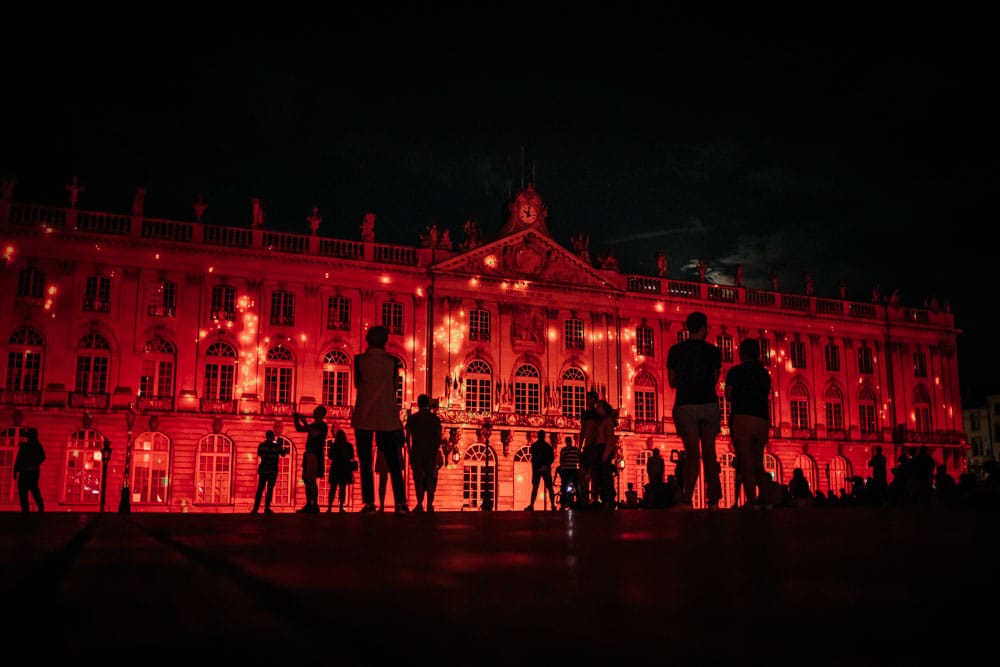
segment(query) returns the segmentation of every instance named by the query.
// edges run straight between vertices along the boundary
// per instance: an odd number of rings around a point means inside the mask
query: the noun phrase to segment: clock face
[[[519,216],[521,221],[527,224],[531,224],[536,221],[538,213],[537,208],[534,204],[528,203],[522,203],[519,208]]]

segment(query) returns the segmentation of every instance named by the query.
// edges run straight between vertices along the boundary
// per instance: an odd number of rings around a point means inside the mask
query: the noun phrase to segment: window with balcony
[[[564,321],[564,333],[565,347],[569,350],[582,350],[585,348],[584,337],[584,325],[583,320],[575,318],[571,318]]]
[[[270,324],[273,326],[294,326],[295,322],[295,294],[286,290],[273,290],[271,296]]]
[[[840,356],[839,347],[833,343],[829,343],[824,346],[825,367],[827,372],[840,372]]]
[[[925,351],[917,351],[913,353],[913,372],[915,378],[927,378],[927,356]]]
[[[210,318],[216,321],[235,321],[236,317],[236,291],[235,287],[228,285],[215,285],[212,289],[211,295]]]
[[[21,300],[40,302],[44,299],[45,281],[45,273],[33,268],[26,268],[19,271],[16,292],[16,297]]]
[[[209,346],[205,354],[204,385],[204,395],[207,400],[214,401],[232,401],[234,397],[235,377],[238,360],[236,350],[226,342],[218,341]]]
[[[654,356],[654,331],[652,327],[642,325],[637,327],[635,332],[636,340],[636,354],[649,357]]]
[[[860,434],[874,434],[877,430],[876,407],[876,398],[874,393],[870,388],[866,387],[859,392],[857,399],[858,403],[859,428]]]
[[[101,275],[87,276],[85,287],[85,293],[83,307],[84,312],[108,313],[111,309],[110,299],[111,295],[111,278]]]
[[[915,432],[928,433],[932,432],[930,401],[929,394],[924,386],[918,385],[913,392],[913,423]]]
[[[806,388],[800,384],[794,384],[790,390],[790,401],[791,423],[793,429],[810,429],[810,424],[808,404],[809,398]]]
[[[331,350],[324,357],[322,375],[322,396],[323,404],[327,406],[343,406],[348,405],[351,365],[351,359],[347,353],[341,350]]]
[[[333,296],[328,298],[327,303],[327,323],[326,328],[330,330],[349,331],[351,324],[351,303],[348,298],[341,296]]]
[[[143,352],[142,369],[139,386],[139,395],[140,405],[145,408],[160,409],[170,409],[172,404],[157,404],[158,401],[169,401],[173,396],[176,359],[176,349],[173,343],[159,336],[155,336],[145,343]]]
[[[540,393],[540,374],[536,367],[530,364],[523,364],[516,369],[514,376],[514,409],[517,414],[538,414],[541,408]]]
[[[151,317],[176,317],[177,283],[167,280],[159,280],[151,285],[149,296],[147,303],[147,315]]]
[[[874,358],[872,348],[865,345],[858,349],[858,369],[859,373],[868,374],[872,374],[874,371]]]
[[[792,340],[789,346],[789,354],[792,367],[798,369],[806,369],[806,347],[804,341],[798,340]]]
[[[44,342],[40,334],[30,327],[22,327],[13,333],[8,340],[8,347],[6,381],[7,401],[20,402],[13,399],[15,394],[39,392],[41,387],[41,373],[44,349]]]
[[[491,340],[491,324],[489,311],[477,308],[470,311],[469,320],[469,337],[470,341],[478,341],[485,342]]]
[[[295,359],[291,349],[279,344],[272,347],[267,351],[264,378],[264,402],[275,405],[289,405],[293,403],[292,393],[294,384]]]
[[[97,333],[90,333],[79,340],[76,361],[76,369],[74,391],[78,394],[106,394],[108,390],[108,381],[110,364],[111,346],[105,337]]]
[[[824,396],[824,402],[826,425],[829,430],[840,431],[844,429],[844,417],[843,396],[841,391],[836,386],[831,386],[827,390]]]
[[[585,396],[586,392],[586,377],[582,370],[575,367],[570,367],[562,374],[560,391],[561,411],[564,416],[578,418],[582,413],[586,406]]]
[[[465,370],[464,388],[465,392],[465,402],[466,410],[473,412],[492,412],[492,372],[488,364],[481,360],[474,360],[468,364]]]
[[[721,334],[716,337],[716,345],[720,350],[723,363],[732,363],[734,360],[734,354],[733,337],[728,334]]]
[[[392,301],[382,303],[381,313],[382,315],[381,320],[382,326],[386,327],[390,334],[403,335],[403,307],[402,303]]]

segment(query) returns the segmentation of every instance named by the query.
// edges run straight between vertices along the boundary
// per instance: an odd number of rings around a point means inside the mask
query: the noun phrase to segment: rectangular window
[[[921,378],[927,378],[927,362],[926,353],[922,351],[918,351],[913,353],[913,367],[914,377]]]
[[[295,297],[294,293],[282,290],[276,290],[272,292],[271,303],[270,324],[273,326],[294,326],[295,322]]]
[[[232,400],[235,380],[235,366],[232,364],[222,364],[208,363],[205,368],[205,394],[207,399],[212,400]]]
[[[164,280],[153,283],[149,288],[147,304],[147,315],[151,317],[176,317],[176,303],[177,287],[176,283]]]
[[[491,404],[491,399],[492,383],[490,378],[483,378],[467,377],[465,380],[465,400],[466,410],[473,412],[487,412],[492,411]]]
[[[110,312],[110,301],[111,279],[104,276],[89,276],[86,280],[85,294],[83,310],[87,312],[100,312],[105,313]]]
[[[481,309],[475,309],[470,312],[469,329],[469,337],[470,341],[490,341],[491,337],[490,326],[490,315],[489,311]]]
[[[716,337],[716,343],[720,350],[721,351],[722,361],[726,363],[732,363],[734,360],[733,337],[727,334],[723,334]]]
[[[236,291],[234,287],[226,285],[217,285],[212,288],[211,307],[211,319],[215,320],[230,321],[235,321],[235,317]]]
[[[859,429],[862,434],[871,434],[876,432],[876,424],[875,405],[862,403],[858,405],[859,415]]]
[[[347,404],[347,395],[348,371],[336,370],[338,371],[323,371],[323,384],[322,389],[323,403],[328,406],[343,406]]]
[[[789,351],[791,363],[793,368],[802,369],[806,368],[806,350],[805,343],[799,340],[795,340],[790,343]]]
[[[914,427],[917,432],[927,433],[931,432],[931,416],[929,406],[925,405],[919,405],[914,407],[914,414],[915,418]]]
[[[265,369],[264,398],[265,402],[279,404],[287,404],[291,403],[292,376],[292,369],[285,367],[270,367]]]
[[[826,425],[829,430],[843,430],[844,426],[843,415],[843,405],[838,402],[826,402],[825,407]]]
[[[580,350],[584,349],[584,325],[583,320],[570,318],[565,321],[565,341],[566,349],[571,349]]]
[[[809,429],[809,421],[808,402],[805,400],[794,399],[790,401],[792,429]]]
[[[8,353],[7,387],[8,391],[23,392],[37,392],[40,388],[40,372],[42,355],[27,349],[26,351],[12,351]]]
[[[337,330],[346,331],[350,329],[350,300],[344,297],[338,296],[328,297],[327,316],[327,323],[326,328],[329,330]]]
[[[858,369],[860,373],[871,374],[874,372],[873,365],[873,356],[872,349],[866,346],[865,346],[858,349]]]
[[[45,273],[33,269],[25,269],[19,272],[16,296],[23,299],[42,300],[44,296],[44,291]]]
[[[398,302],[386,302],[382,304],[382,325],[388,329],[390,334],[401,335],[403,332],[403,305]]]
[[[645,356],[654,356],[654,343],[653,328],[646,326],[640,326],[636,328],[636,353]]]
[[[102,394],[107,392],[107,382],[109,362],[108,357],[82,355],[77,358],[77,367],[75,389],[75,393],[92,394]]]
[[[769,339],[763,337],[759,337],[758,341],[760,349],[761,359],[765,366],[771,366],[771,348]]]
[[[641,421],[653,421],[657,420],[656,407],[656,395],[654,391],[640,390],[634,391],[634,411],[636,420]]]
[[[825,346],[825,367],[828,372],[840,372],[840,362],[839,347],[833,344],[829,344]]]
[[[514,408],[516,413],[523,414],[538,414],[540,410],[540,392],[538,383],[516,380],[514,386]]]

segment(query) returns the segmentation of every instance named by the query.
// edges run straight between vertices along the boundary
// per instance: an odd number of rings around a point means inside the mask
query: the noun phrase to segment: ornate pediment
[[[443,261],[430,269],[435,273],[514,280],[524,280],[556,284],[563,284],[607,290],[614,287],[588,264],[549,238],[533,230],[524,230]]]

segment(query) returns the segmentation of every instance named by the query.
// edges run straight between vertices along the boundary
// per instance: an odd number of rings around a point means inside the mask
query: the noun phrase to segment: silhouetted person
[[[874,504],[881,504],[885,501],[888,488],[888,474],[887,461],[881,446],[875,446],[873,455],[868,462],[868,466],[871,470],[871,482],[868,488],[868,499]]]
[[[357,392],[351,423],[355,430],[360,467],[363,505],[361,513],[375,512],[374,482],[372,467],[373,442],[377,450],[383,454],[392,483],[397,513],[408,513],[402,470],[401,451],[405,438],[403,426],[400,420],[400,409],[396,401],[396,393],[400,364],[397,358],[386,350],[389,337],[389,330],[383,326],[371,326],[366,335],[367,348],[365,352],[356,356],[354,362],[354,382]]]
[[[554,451],[551,444],[547,441],[545,430],[538,430],[536,441],[530,447],[532,470],[532,487],[529,504],[524,510],[529,511],[533,510],[540,482],[544,482],[549,501],[551,505],[550,509],[556,510],[554,501],[555,495],[552,479],[551,468],[554,461]]]
[[[634,484],[631,482],[627,482],[627,489],[625,493],[625,500],[624,507],[631,509],[639,508],[638,493],[634,488]]]
[[[561,505],[566,506],[571,506],[575,504],[574,496],[578,497],[580,484],[579,473],[581,462],[581,456],[580,449],[576,446],[572,436],[566,436],[564,440],[564,446],[560,451],[557,472],[560,479],[561,493],[569,493],[569,497],[561,497]]]
[[[254,502],[251,513],[258,513],[263,497],[265,513],[273,513],[271,507],[274,491],[274,487],[278,477],[280,457],[285,456],[288,452],[282,445],[278,443],[273,430],[266,430],[265,439],[258,445],[257,454],[259,460],[258,471],[258,482]]]
[[[579,475],[579,502],[581,506],[588,506],[598,494],[599,476],[598,471],[603,449],[598,443],[600,423],[600,416],[597,411],[596,406],[600,395],[595,391],[587,391],[586,396],[586,407],[580,417],[581,427],[579,438],[581,448],[581,461]]]
[[[300,413],[293,414],[296,431],[307,433],[302,463],[302,478],[305,488],[305,505],[297,511],[303,513],[320,513],[319,500],[318,480],[324,473],[324,457],[325,443],[328,432],[328,426],[324,420],[328,410],[321,405],[313,409],[313,422],[307,422],[304,416]]]
[[[328,451],[328,457],[330,462],[328,476],[329,483],[328,500],[328,513],[332,511],[333,502],[336,494],[338,499],[340,512],[345,512],[344,506],[346,501],[347,487],[353,483],[353,472],[357,466],[353,447],[349,441],[343,429],[338,429]]]
[[[600,421],[596,439],[604,443],[599,449],[601,456],[596,470],[598,482],[597,487],[601,508],[607,510],[615,510],[616,502],[615,478],[617,471],[615,466],[616,438],[614,432],[617,425],[617,412],[607,401],[602,399],[595,405]]]
[[[921,445],[912,460],[907,496],[910,500],[919,504],[927,503],[932,497],[935,471],[937,465],[927,446]]]
[[[701,466],[704,467],[707,505],[709,509],[717,509],[722,495],[719,464],[716,453],[716,439],[721,427],[721,416],[716,388],[721,371],[722,358],[720,349],[706,340],[708,333],[708,319],[702,312],[693,312],[686,319],[686,328],[689,333],[689,339],[673,345],[668,352],[667,364],[669,385],[677,391],[672,411],[675,429],[684,446],[686,454],[682,498],[679,507],[690,509]]]
[[[44,512],[44,503],[39,484],[41,464],[46,460],[44,448],[39,439],[37,428],[30,427],[26,429],[24,438],[20,443],[14,462],[13,475],[17,482],[19,499],[22,513],[30,513],[29,495],[34,498],[36,506],[38,512]]]
[[[935,494],[938,499],[943,502],[949,502],[953,501],[956,495],[957,484],[954,478],[948,473],[946,464],[941,464],[937,466],[934,485],[935,487]]]
[[[405,428],[406,436],[410,446],[410,465],[413,473],[416,501],[414,512],[423,512],[425,494],[427,499],[427,512],[433,512],[439,466],[442,461],[440,449],[443,433],[443,425],[437,414],[430,409],[430,396],[421,393],[417,399],[417,412],[408,416]]]
[[[791,504],[795,506],[808,506],[814,504],[814,497],[804,473],[803,468],[794,468],[792,477],[788,485],[788,493],[790,497]]]
[[[736,457],[738,483],[735,490],[738,503],[741,484],[745,495],[747,506],[757,510],[761,506],[758,502],[760,482],[766,475],[764,467],[764,449],[769,437],[770,419],[768,398],[771,392],[771,380],[769,372],[760,360],[760,346],[757,338],[746,338],[739,345],[740,363],[730,368],[726,375],[725,394],[731,405],[730,433]]]
[[[665,470],[665,462],[659,449],[654,447],[647,461],[646,466],[647,478],[650,483],[663,483]]]

